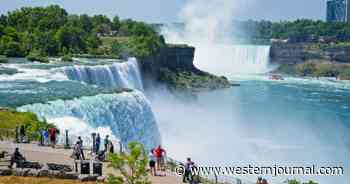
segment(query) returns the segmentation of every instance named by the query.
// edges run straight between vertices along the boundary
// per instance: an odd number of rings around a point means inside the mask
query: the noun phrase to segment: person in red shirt
[[[163,167],[164,165],[164,161],[165,161],[164,159],[166,155],[166,152],[161,146],[160,144],[155,150],[154,148],[154,154],[156,158],[157,168],[158,172],[159,171],[165,167]]]
[[[54,149],[56,142],[56,134],[58,133],[56,128],[50,128],[48,129],[51,145]]]

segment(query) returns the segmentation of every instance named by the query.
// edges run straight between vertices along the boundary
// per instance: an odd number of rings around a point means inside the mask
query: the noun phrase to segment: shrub
[[[324,64],[320,64],[316,66],[316,69],[313,75],[317,77],[336,77],[339,73],[339,72],[336,67],[336,66],[332,64],[328,64],[322,63]]]
[[[61,59],[61,61],[68,62],[73,62],[73,58],[69,55],[64,55]]]
[[[290,180],[289,179],[288,184],[301,184],[299,181],[295,180]]]
[[[110,167],[120,172],[121,176],[114,176],[113,174],[109,175],[107,182],[109,184],[151,184],[148,180],[148,176],[147,167],[148,159],[144,149],[143,145],[135,142],[129,142],[128,147],[129,153],[110,154],[108,155],[108,159],[110,162],[109,167]]]
[[[276,72],[282,73],[285,74],[291,74],[291,75],[296,73],[296,69],[294,65],[288,64],[283,64],[279,66],[276,70]]]
[[[0,63],[8,63],[8,60],[6,56],[2,55],[0,55]]]
[[[316,64],[312,62],[305,62],[307,63],[298,64],[296,67],[297,73],[302,76],[308,76],[313,75],[316,70]]]
[[[338,76],[339,79],[344,80],[350,80],[350,67],[345,67],[347,68],[344,68],[341,70],[339,75]]]
[[[49,61],[48,57],[43,56],[39,53],[35,51],[31,52],[29,54],[26,58],[30,61],[34,62],[35,61],[43,63],[49,63]]]

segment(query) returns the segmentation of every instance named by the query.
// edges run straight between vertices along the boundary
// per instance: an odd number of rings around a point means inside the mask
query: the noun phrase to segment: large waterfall
[[[83,121],[96,130],[100,127],[109,127],[115,136],[119,138],[124,144],[130,141],[137,141],[143,143],[148,148],[152,148],[160,143],[160,135],[158,129],[152,110],[148,101],[144,95],[140,92],[136,91],[134,92],[125,92],[118,94],[101,94],[96,96],[84,97],[66,101],[62,100],[52,101],[44,104],[38,103],[39,104],[26,105],[18,108],[19,111],[28,111],[36,113],[40,118],[53,119],[59,118],[62,120],[61,124],[66,124],[65,120],[77,119],[77,126]],[[91,136],[89,132],[84,133],[88,135],[80,135],[87,137]],[[76,127],[75,127],[77,130],[83,127]]]
[[[143,88],[142,82],[137,62],[135,58],[130,58],[127,62],[121,63],[115,63],[110,65],[88,66],[75,65],[75,66],[64,67],[64,72],[70,80],[75,80],[87,83],[109,88],[126,88],[137,89],[142,90]]]
[[[236,74],[258,74],[265,73],[269,71],[269,64],[270,46],[241,45],[201,45],[196,48],[195,65],[202,70],[210,72],[219,75],[223,75],[229,77]]]

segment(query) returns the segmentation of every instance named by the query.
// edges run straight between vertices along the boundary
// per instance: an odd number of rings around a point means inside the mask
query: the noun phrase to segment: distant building
[[[327,22],[346,22],[350,21],[350,0],[327,0]]]

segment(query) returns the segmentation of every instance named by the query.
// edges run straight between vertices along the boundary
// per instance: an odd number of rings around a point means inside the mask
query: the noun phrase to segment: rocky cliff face
[[[270,54],[272,63],[285,64],[295,64],[302,63],[308,61],[322,61],[333,62],[346,63],[350,63],[350,45],[332,45],[328,44],[310,43],[275,43],[271,45],[271,50]]]
[[[195,67],[193,63],[194,60],[195,48],[193,47],[181,45],[177,46],[172,45],[161,49],[155,54],[151,56],[143,58],[139,58],[141,65],[141,69],[144,81],[145,86],[146,88],[154,83],[154,81],[163,83],[167,85],[170,89],[195,91],[199,89],[215,89],[220,88],[229,87],[230,85],[229,81],[224,77],[218,77],[208,73],[200,70]]]
[[[161,48],[158,53],[155,54],[155,55],[140,59],[141,63],[142,71],[146,73],[151,73],[155,74],[159,73],[161,69],[168,69],[172,71],[195,71],[196,69],[193,64],[195,49],[194,47],[178,47],[172,46],[174,47],[169,47]]]

